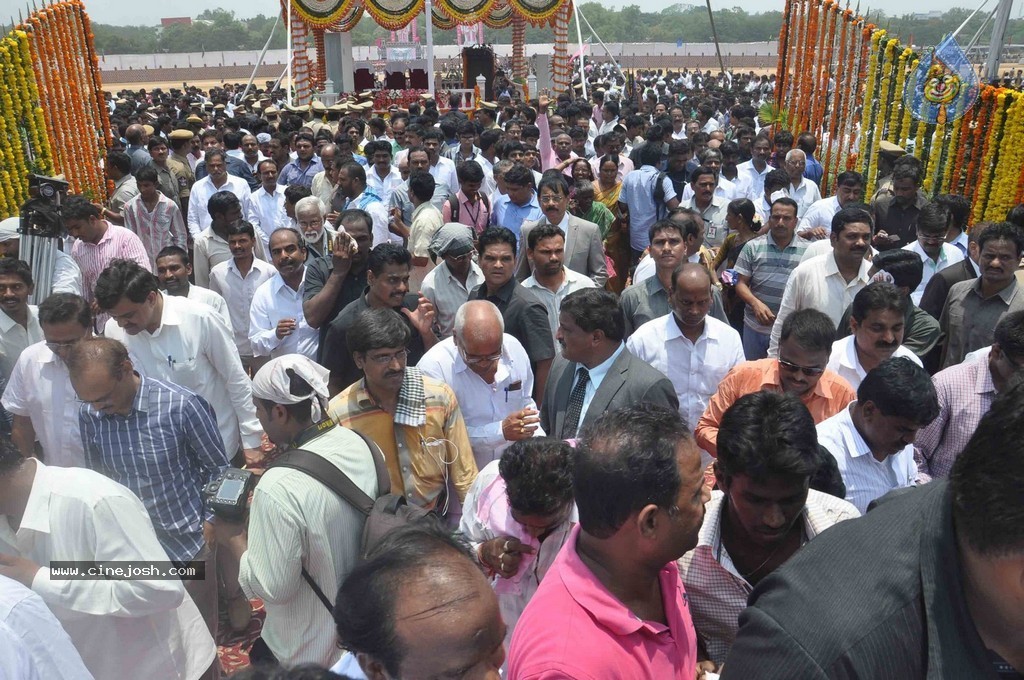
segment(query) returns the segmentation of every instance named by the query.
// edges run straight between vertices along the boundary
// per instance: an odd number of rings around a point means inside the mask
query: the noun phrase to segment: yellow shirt
[[[330,400],[328,413],[338,424],[362,433],[378,444],[386,459],[391,479],[393,493],[403,493],[411,503],[430,509],[435,506],[449,479],[460,501],[464,499],[478,472],[465,424],[455,394],[448,385],[425,376],[422,380],[425,393],[425,419],[419,427],[397,423],[392,416],[377,405],[365,387],[365,380],[357,381]]]

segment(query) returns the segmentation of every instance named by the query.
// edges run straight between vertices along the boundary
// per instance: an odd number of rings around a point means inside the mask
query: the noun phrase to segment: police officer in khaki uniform
[[[192,132],[186,129],[176,129],[168,135],[172,151],[167,160],[167,164],[176,176],[178,181],[178,196],[183,214],[187,214],[190,193],[192,186],[196,180],[187,156],[191,146],[191,142],[194,136]]]

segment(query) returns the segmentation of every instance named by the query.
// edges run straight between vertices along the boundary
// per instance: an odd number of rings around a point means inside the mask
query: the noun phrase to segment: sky
[[[260,14],[271,15],[279,6],[278,0],[214,0],[177,0],[173,3],[149,2],[128,2],[124,0],[85,0],[85,7],[94,22],[117,25],[158,25],[161,17],[180,16],[194,17],[205,9],[216,6],[236,13],[238,18],[246,18]],[[922,11],[923,5],[917,0],[861,0],[860,4],[862,13],[868,9],[879,8],[893,15]],[[780,11],[784,8],[784,0],[746,0],[742,3],[732,0],[712,1],[712,8],[741,6],[749,12]],[[601,3],[613,7],[634,4],[641,6],[646,11],[658,10],[676,4],[676,0],[628,0],[624,2]],[[960,6],[975,6],[976,0],[931,0],[924,11],[945,10]],[[0,0],[0,16],[5,24],[9,16],[16,16],[19,9],[25,7],[24,0]],[[857,6],[855,0],[850,5]]]

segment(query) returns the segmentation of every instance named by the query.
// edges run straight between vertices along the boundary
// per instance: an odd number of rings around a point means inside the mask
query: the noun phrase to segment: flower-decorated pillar
[[[568,33],[569,17],[572,10],[571,2],[566,1],[558,9],[552,19],[555,37],[554,50],[551,66],[553,87],[556,93],[566,92],[570,89],[571,81],[571,69],[568,51]]]
[[[521,15],[515,15],[512,20],[513,31],[512,38],[512,70],[514,79],[526,78],[527,68],[525,54],[526,21]]]

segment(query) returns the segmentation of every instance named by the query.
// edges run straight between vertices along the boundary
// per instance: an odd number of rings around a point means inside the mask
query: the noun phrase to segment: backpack
[[[663,183],[667,176],[667,172],[663,171],[659,171],[653,190],[653,196],[655,204],[656,214],[656,220],[664,219],[668,213],[665,201],[665,195]]]
[[[291,449],[266,468],[285,467],[299,470],[321,483],[353,507],[366,516],[360,544],[360,560],[364,560],[385,535],[396,528],[422,520],[431,515],[430,511],[409,504],[404,496],[391,493],[390,477],[383,454],[376,443],[358,431],[351,430],[367,444],[373,458],[378,485],[378,496],[374,499],[361,490],[351,479],[332,463],[323,457],[304,449]],[[333,604],[303,566],[301,575],[328,610],[333,613]]]
[[[460,204],[457,198],[457,194],[454,194],[446,200],[446,202],[451,212],[450,215],[450,222],[459,222]],[[489,201],[486,195],[482,193],[478,193],[479,198],[483,203],[489,217],[491,213],[491,209]]]

